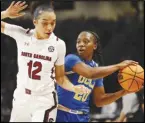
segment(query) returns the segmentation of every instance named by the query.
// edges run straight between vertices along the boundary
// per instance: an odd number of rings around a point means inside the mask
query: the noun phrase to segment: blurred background
[[[67,54],[76,52],[75,43],[76,43],[76,39],[79,33],[84,30],[91,30],[97,33],[100,37],[103,51],[104,65],[109,65],[114,64],[126,59],[131,59],[139,62],[139,63],[144,69],[144,1],[139,0],[129,1],[100,1],[90,0],[86,1],[80,0],[81,1],[69,0],[53,0],[53,3],[57,17],[57,22],[56,27],[54,32],[57,36],[65,41],[67,48]],[[1,122],[9,121],[12,105],[12,100],[13,92],[16,87],[16,75],[18,71],[17,60],[17,46],[15,40],[5,35],[1,34]],[[95,107],[91,102],[91,112],[90,116],[92,122],[107,121],[114,120],[118,117],[123,106],[121,98],[113,104],[111,104],[110,108],[107,108],[107,111],[111,111],[105,113],[104,109]],[[19,25],[25,28],[34,28],[32,21],[32,17],[29,11],[29,8],[25,10],[27,14],[23,17],[11,20],[12,19],[6,19],[3,21],[13,24]],[[107,93],[111,93],[116,91],[121,90],[121,88],[117,80],[117,72],[105,78],[104,79],[104,83],[105,89]],[[136,94],[139,100],[140,108],[140,112],[136,112],[141,116],[144,112],[144,90]],[[1,0],[1,11],[5,10],[10,4],[12,0]],[[140,119],[140,117],[136,117],[133,121],[144,121],[144,119]],[[26,0],[29,5],[32,1],[30,0]],[[106,114],[102,116],[102,114]]]

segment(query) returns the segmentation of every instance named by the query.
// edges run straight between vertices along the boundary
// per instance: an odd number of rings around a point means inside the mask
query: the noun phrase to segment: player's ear
[[[37,22],[38,21],[34,19],[33,22],[33,23],[36,27]]]
[[[97,48],[97,44],[94,44],[94,50],[98,49]]]

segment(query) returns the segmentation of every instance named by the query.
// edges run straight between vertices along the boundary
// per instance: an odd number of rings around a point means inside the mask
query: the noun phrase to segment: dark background
[[[140,7],[145,3],[141,1],[127,1],[129,4],[131,9],[121,15],[116,16],[117,19],[99,19],[99,15],[95,16],[88,16],[86,17],[81,15],[78,17],[68,17],[62,12],[69,11],[75,11],[75,2],[71,1],[67,2],[65,1],[59,2],[55,0],[54,5],[57,16],[58,14],[57,24],[54,32],[57,36],[65,41],[67,49],[67,53],[73,53],[76,51],[75,47],[75,43],[77,36],[82,30],[87,29],[95,31],[100,37],[103,51],[103,56],[105,65],[109,65],[121,62],[123,60],[127,59],[131,59],[139,62],[139,63],[144,69],[144,13]],[[12,105],[12,98],[13,92],[16,86],[16,75],[18,71],[17,60],[17,46],[15,40],[5,35],[1,34],[1,121],[9,121],[9,118]],[[117,81],[117,72],[108,77],[104,78],[104,84],[106,92],[114,92],[120,90],[121,88]],[[34,28],[31,18],[28,17],[16,19],[10,20],[12,19],[5,19],[6,22],[22,26],[25,28]],[[10,1],[1,0],[1,11],[6,9],[10,5]],[[113,6],[120,7],[121,2],[117,3],[107,1]],[[98,10],[96,6],[96,11],[92,11],[93,14]],[[84,7],[84,13],[88,12]],[[95,2],[102,6],[98,1]],[[122,11],[126,9],[122,7]],[[65,16],[62,20],[61,16]],[[114,11],[110,10],[110,14],[112,12]],[[29,3],[32,1],[26,1]],[[133,8],[134,12],[131,11]],[[86,2],[83,4],[87,4]]]

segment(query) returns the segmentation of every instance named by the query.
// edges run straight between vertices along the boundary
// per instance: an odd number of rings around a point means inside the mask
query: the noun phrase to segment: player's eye
[[[52,26],[56,23],[54,22],[50,24],[52,25]]]
[[[46,23],[42,23],[43,26],[46,26],[48,24]]]
[[[88,40],[84,40],[84,44],[88,44],[90,42]]]
[[[77,40],[78,45],[80,42],[80,40]]]

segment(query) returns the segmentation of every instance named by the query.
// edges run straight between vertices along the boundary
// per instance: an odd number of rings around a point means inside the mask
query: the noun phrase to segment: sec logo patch
[[[54,47],[53,46],[49,46],[48,49],[49,52],[54,52]]]

